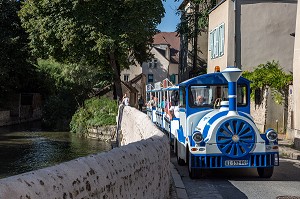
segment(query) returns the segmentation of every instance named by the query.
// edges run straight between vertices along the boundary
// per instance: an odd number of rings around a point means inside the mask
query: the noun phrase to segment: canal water
[[[29,123],[21,125],[6,127],[0,127],[0,178],[6,177],[38,169],[50,166],[88,155],[110,150],[111,148],[111,144],[106,142],[82,138],[80,138],[73,133],[67,132],[52,132],[42,131],[39,123]]]

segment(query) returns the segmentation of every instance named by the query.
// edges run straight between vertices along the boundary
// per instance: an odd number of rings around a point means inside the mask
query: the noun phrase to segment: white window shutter
[[[214,35],[212,30],[210,33],[210,46],[209,44],[210,48],[209,50],[211,51],[210,54],[210,58],[213,59],[214,58],[213,55],[214,50],[213,52],[214,46],[213,42],[214,40]]]
[[[219,56],[225,55],[224,54],[224,49],[225,33],[225,27],[224,23],[220,25],[219,30],[220,37],[218,38],[220,38],[219,47]]]

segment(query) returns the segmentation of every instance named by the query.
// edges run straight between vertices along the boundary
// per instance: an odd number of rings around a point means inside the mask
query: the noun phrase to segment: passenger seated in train
[[[147,104],[148,109],[149,108],[156,107],[156,101],[154,96],[152,95],[151,94],[151,98]]]
[[[198,95],[194,104],[198,106],[204,105],[205,103],[204,97],[200,95],[199,96]]]
[[[168,112],[167,118],[168,116],[169,120],[172,120],[173,118],[177,118],[176,117],[174,113],[174,109],[172,108],[170,108]]]
[[[162,101],[159,103],[158,107],[161,108],[162,108],[163,112],[164,110],[166,107],[166,105],[165,96],[162,96]]]

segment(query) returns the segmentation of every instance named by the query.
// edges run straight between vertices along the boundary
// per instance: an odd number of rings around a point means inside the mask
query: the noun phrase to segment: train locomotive
[[[166,119],[168,110],[156,109],[156,114],[153,114],[153,107],[147,111],[149,116],[151,112],[152,121],[156,123],[160,128],[168,134],[176,155],[178,164],[181,165],[187,164],[189,172],[191,178],[199,177],[204,169],[231,168],[257,168],[258,175],[263,178],[269,178],[273,175],[274,166],[279,166],[279,161],[277,133],[274,129],[268,129],[264,132],[260,132],[256,126],[250,114],[250,81],[241,77],[242,71],[236,67],[230,66],[223,71],[198,76],[180,83],[172,92],[177,91],[179,95],[177,108],[178,112],[177,117],[170,119]],[[156,89],[154,93],[163,96],[167,89]],[[163,118],[165,118],[165,124],[163,125]],[[156,116],[158,112],[160,116]]]

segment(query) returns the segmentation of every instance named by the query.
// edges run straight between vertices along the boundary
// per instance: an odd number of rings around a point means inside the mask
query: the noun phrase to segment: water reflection
[[[36,126],[32,124],[28,126],[19,126],[0,128],[0,178],[18,174],[53,165],[87,155],[110,150],[111,147],[109,143],[101,142],[94,140],[79,138],[74,133],[64,132],[48,132],[42,131]]]

